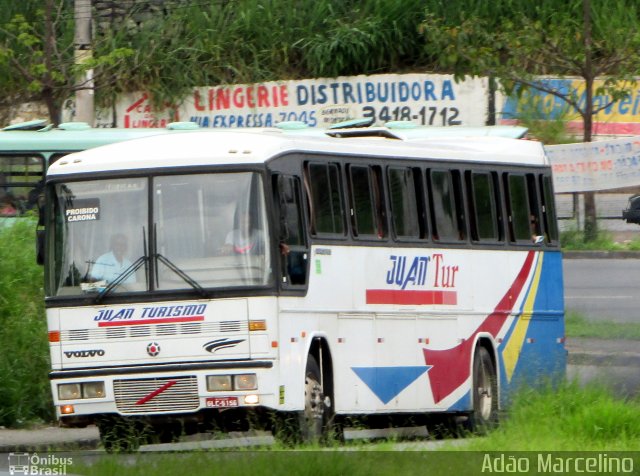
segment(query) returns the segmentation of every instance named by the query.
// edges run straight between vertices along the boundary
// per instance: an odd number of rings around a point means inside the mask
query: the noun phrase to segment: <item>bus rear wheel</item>
[[[478,346],[475,351],[474,355],[473,370],[472,389],[473,409],[469,421],[471,431],[478,433],[484,433],[488,430],[495,427],[498,421],[498,394],[497,377],[495,367],[488,350],[482,346]]]

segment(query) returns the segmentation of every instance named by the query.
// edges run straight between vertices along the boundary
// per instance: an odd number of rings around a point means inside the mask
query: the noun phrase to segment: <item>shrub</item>
[[[0,426],[18,426],[39,421],[51,421],[53,417],[53,409],[48,378],[50,366],[46,319],[44,309],[43,270],[35,262],[35,220],[26,218],[12,223],[0,223]]]

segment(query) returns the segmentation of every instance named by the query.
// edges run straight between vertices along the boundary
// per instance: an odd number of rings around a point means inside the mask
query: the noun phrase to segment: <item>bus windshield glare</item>
[[[261,175],[254,172],[175,175],[133,178],[120,178],[58,183],[53,188],[54,197],[52,201],[54,226],[49,228],[57,247],[48,254],[50,261],[47,291],[49,296],[105,296],[113,293],[212,289],[270,285],[272,281],[270,261],[267,216]]]

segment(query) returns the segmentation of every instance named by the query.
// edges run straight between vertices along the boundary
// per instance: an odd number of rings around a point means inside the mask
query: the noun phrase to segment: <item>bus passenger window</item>
[[[509,174],[507,183],[508,187],[509,225],[510,235],[511,241],[524,242],[531,242],[534,236],[538,235],[537,230],[538,225],[535,211],[531,209],[529,200],[527,182],[525,175]]]
[[[530,230],[532,241],[536,243],[542,243],[544,239],[542,235],[542,227],[540,215],[541,203],[541,199],[540,201],[536,182],[536,178],[534,174],[526,174],[529,203]]]
[[[464,206],[462,200],[462,193],[458,174],[454,175],[451,171],[445,171],[431,170],[429,173],[431,215],[433,223],[433,236],[435,240],[453,242],[458,241],[462,241],[466,239],[466,230],[464,210]]]
[[[544,222],[545,236],[547,243],[553,243],[558,241],[558,231],[556,217],[554,196],[552,186],[552,180],[550,176],[541,176],[541,182],[543,193],[542,215]]]
[[[310,195],[309,200],[311,204],[311,230],[314,235],[339,235],[343,236],[345,232],[344,221],[344,210],[340,182],[340,176],[338,164],[310,163],[307,170],[308,174],[308,180],[304,183],[308,186]]]
[[[473,241],[497,241],[502,239],[499,226],[498,212],[497,205],[498,201],[495,181],[493,175],[487,172],[471,172],[467,177],[469,180],[471,217],[471,233]]]
[[[389,200],[391,209],[393,229],[397,238],[404,239],[417,239],[425,237],[425,228],[423,220],[423,215],[420,211],[419,206],[423,204],[417,200],[421,193],[416,179],[419,179],[420,175],[415,173],[413,169],[407,168],[389,167],[388,172]]]
[[[363,166],[352,166],[349,167],[349,181],[351,196],[351,214],[354,236],[359,237],[375,237],[382,240],[386,235],[385,217],[381,193],[382,191],[379,168]]]

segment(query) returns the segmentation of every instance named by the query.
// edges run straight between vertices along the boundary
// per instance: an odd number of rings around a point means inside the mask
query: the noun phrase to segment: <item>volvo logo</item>
[[[152,342],[147,345],[147,353],[152,357],[153,357],[157,356],[160,352],[160,346],[157,342]]]
[[[98,356],[105,356],[105,351],[101,349],[96,349],[94,350],[88,350],[68,351],[64,351],[64,355],[68,358],[82,358]]]
[[[210,353],[214,353],[221,349],[233,347],[242,342],[244,342],[244,339],[240,339],[234,340],[223,338],[224,339],[219,339],[208,342],[202,346],[203,348]]]

